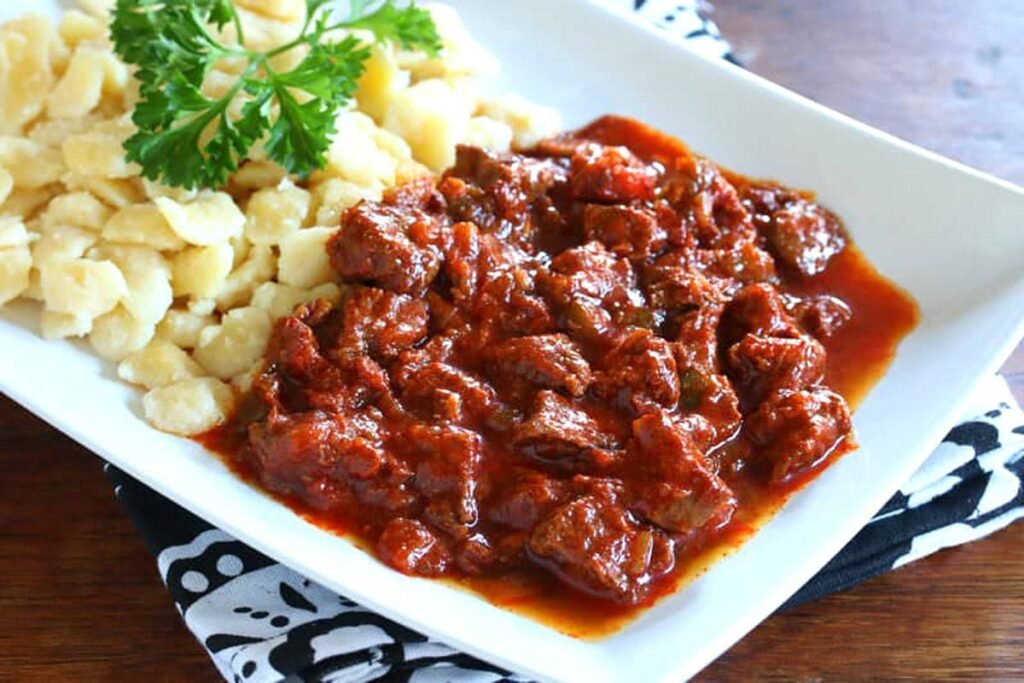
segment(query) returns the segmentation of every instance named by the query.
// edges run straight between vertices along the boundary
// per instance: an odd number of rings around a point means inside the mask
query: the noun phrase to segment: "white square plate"
[[[956,417],[976,380],[995,370],[1024,330],[1024,191],[942,159],[834,113],[728,64],[704,60],[632,17],[587,0],[464,0],[455,2],[474,35],[495,52],[504,65],[507,88],[560,108],[571,126],[610,112],[635,116],[682,138],[699,151],[737,171],[816,190],[824,203],[837,211],[874,265],[916,297],[923,317],[918,328],[904,341],[890,370],[858,408],[855,421],[861,448],[826,471],[744,547],[617,634],[598,642],[577,641],[440,583],[406,577],[388,569],[346,541],[318,529],[239,480],[195,443],[156,432],[141,419],[139,394],[113,380],[112,369],[75,344],[41,342],[28,306],[2,312],[0,321],[0,389],[79,442],[177,502],[267,554],[368,607],[483,658],[537,678],[568,681],[678,680],[694,674],[768,615],[831,558],[910,475]],[[57,4],[41,0],[3,2],[0,18]]]

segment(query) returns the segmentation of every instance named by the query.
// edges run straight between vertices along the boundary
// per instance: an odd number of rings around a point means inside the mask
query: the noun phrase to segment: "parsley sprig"
[[[116,50],[125,62],[135,66],[141,96],[131,117],[139,130],[125,142],[127,160],[139,163],[144,177],[187,189],[222,186],[260,139],[270,159],[301,178],[324,165],[337,111],[353,97],[371,48],[351,34],[338,41],[327,40],[329,33],[339,29],[369,30],[377,42],[391,41],[408,50],[420,50],[434,56],[442,47],[429,13],[414,5],[399,6],[394,0],[350,0],[347,16],[335,18],[327,0],[306,0],[307,14],[298,38],[264,53],[245,48],[242,22],[230,0],[116,0],[111,31]],[[200,92],[204,79],[218,63],[231,59],[245,63],[234,84],[220,97],[210,99]],[[280,72],[272,68],[272,58],[305,45],[309,51],[292,70]],[[226,44],[215,35],[230,24],[234,26],[238,44]],[[240,115],[231,113],[232,102],[244,92]]]

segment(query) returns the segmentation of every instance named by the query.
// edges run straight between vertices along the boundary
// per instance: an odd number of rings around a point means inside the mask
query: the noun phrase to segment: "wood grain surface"
[[[219,676],[181,622],[161,584],[151,556],[118,505],[95,457],[9,401],[0,397],[0,649],[0,681],[219,681]],[[1015,182],[1024,183],[1024,6],[1020,0],[889,0],[885,3],[854,0],[718,0],[715,18],[749,68],[832,107],[919,144]],[[706,681],[759,680],[1024,679],[1024,523],[978,542],[943,552],[838,595],[769,619],[700,676]],[[1024,397],[1024,346],[1003,368],[1019,400]]]

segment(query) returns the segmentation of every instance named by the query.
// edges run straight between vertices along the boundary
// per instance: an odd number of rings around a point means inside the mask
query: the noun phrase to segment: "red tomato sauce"
[[[262,368],[235,419],[199,439],[248,480],[268,490],[313,523],[348,536],[399,572],[448,580],[574,636],[595,638],[613,631],[749,536],[799,488],[855,445],[850,409],[881,375],[919,316],[913,300],[877,272],[851,242],[839,219],[808,194],[722,170],[676,140],[631,119],[608,117],[514,155],[460,146],[455,166],[436,179],[410,184],[347,210],[326,249],[346,293],[341,305],[311,302],[276,324]]]

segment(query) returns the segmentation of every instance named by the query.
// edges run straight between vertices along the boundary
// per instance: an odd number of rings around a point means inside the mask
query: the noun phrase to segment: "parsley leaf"
[[[432,56],[436,56],[442,48],[441,42],[428,10],[412,6],[402,9],[389,2],[385,2],[376,11],[364,14],[348,23],[348,27],[372,30],[378,40],[390,40],[399,44],[403,49],[414,50],[421,50]],[[353,9],[365,9],[365,4],[353,3]]]
[[[350,34],[338,42],[328,42],[327,34],[338,29],[370,30],[377,42],[394,42],[402,48],[437,55],[442,45],[428,12],[413,5],[399,6],[395,0],[351,0],[347,18],[334,22],[328,0],[306,0],[307,16],[300,35],[295,40],[267,52],[252,51],[241,45],[227,43],[219,37],[225,27],[234,26],[236,36],[242,35],[242,26],[231,0],[117,0],[112,13],[111,34],[117,51],[124,61],[135,66],[141,94],[132,116],[138,131],[125,142],[126,158],[139,164],[145,177],[185,188],[222,186],[245,159],[253,145],[261,140],[270,159],[302,178],[324,165],[337,111],[353,98],[371,48]],[[244,60],[245,66],[223,96],[211,98],[202,94],[203,80],[218,63],[227,58]],[[291,71],[279,72],[272,67],[271,58],[304,45],[309,51]]]

